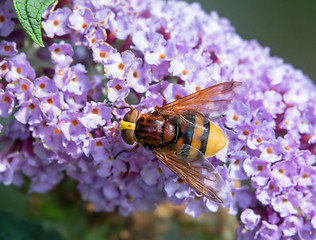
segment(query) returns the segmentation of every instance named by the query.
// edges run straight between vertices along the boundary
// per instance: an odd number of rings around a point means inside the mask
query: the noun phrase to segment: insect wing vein
[[[188,112],[194,112],[199,113],[206,117],[210,119],[214,119],[222,116],[229,108],[232,100],[235,96],[238,88],[241,84],[240,82],[226,82],[207,88],[192,94],[170,103],[157,110],[164,114],[182,114]]]
[[[204,158],[194,159],[181,159],[173,153],[158,149],[152,149],[153,153],[169,168],[177,174],[180,178],[186,182],[197,191],[209,199],[217,202],[221,203],[224,201],[218,196],[222,189],[225,185],[225,183],[218,172],[208,160]]]

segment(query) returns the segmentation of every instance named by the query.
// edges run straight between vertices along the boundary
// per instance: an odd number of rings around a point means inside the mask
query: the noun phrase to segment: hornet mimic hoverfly
[[[165,105],[165,100],[163,106],[154,111],[141,114],[137,109],[132,109],[126,113],[123,119],[120,123],[120,127],[123,140],[128,144],[132,145],[136,142],[149,149],[169,168],[199,193],[211,200],[222,203],[231,198],[231,193],[226,190],[225,183],[219,173],[214,167],[206,158],[214,156],[221,150],[226,148],[228,144],[228,140],[222,129],[211,121],[224,115],[236,93],[235,88],[241,84],[240,82],[225,82],[199,91],[175,101]]]

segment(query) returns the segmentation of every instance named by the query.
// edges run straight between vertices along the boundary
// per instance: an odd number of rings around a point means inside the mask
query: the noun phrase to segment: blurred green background
[[[207,239],[234,239],[237,225],[235,217],[227,215],[224,209],[217,214],[205,213],[197,219],[184,214],[184,206],[175,207],[169,204],[164,204],[158,207],[157,211],[144,213],[138,212],[131,216],[124,218],[115,213],[94,213],[91,205],[82,202],[73,182],[67,179],[57,188],[48,194],[42,195],[36,194],[28,195],[23,189],[19,190],[13,187],[5,187],[0,184],[0,240],[75,240],[136,239],[140,240],[155,239],[182,239],[187,240],[196,239],[200,240]],[[267,0],[263,1],[245,0],[203,0],[199,1],[207,12],[214,10],[218,12],[220,16],[229,19],[239,35],[245,39],[256,39],[263,46],[269,46],[272,54],[280,57],[295,67],[300,69],[313,80],[316,81],[316,69],[315,65],[316,49],[316,1],[304,1],[291,0],[283,1]]]

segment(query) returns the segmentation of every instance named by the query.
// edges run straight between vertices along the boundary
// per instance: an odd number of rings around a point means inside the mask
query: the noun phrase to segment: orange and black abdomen
[[[195,150],[199,150],[203,155],[205,155],[207,148],[207,144],[209,135],[210,125],[210,121],[206,118],[196,114],[188,114],[184,116],[190,121],[190,124],[185,124],[187,123],[182,124],[180,128],[182,134],[180,139],[178,141],[176,146],[180,147],[182,140],[182,138],[186,145],[187,144],[190,145],[190,149],[187,153],[189,158],[194,157],[198,154]]]
[[[138,142],[144,146],[150,147],[151,146],[156,146],[162,144],[163,140],[163,132],[164,128],[165,120],[162,116],[149,113],[145,113],[147,114],[142,114],[138,119],[136,123],[135,131],[135,135],[137,142]]]
[[[201,154],[205,155],[207,148],[207,144],[209,135],[210,123],[209,119],[196,114],[184,114],[182,119],[178,125],[177,130],[178,128],[178,138],[174,143],[167,146],[169,150],[177,151],[182,157],[193,158]]]
[[[199,114],[183,114],[181,118],[178,119],[175,136],[177,136],[172,142],[164,144],[162,148],[175,152],[182,157],[186,158],[190,158],[201,157],[201,154],[206,157],[210,157],[216,155],[217,152],[227,146],[228,142],[226,137],[220,128],[207,118]]]

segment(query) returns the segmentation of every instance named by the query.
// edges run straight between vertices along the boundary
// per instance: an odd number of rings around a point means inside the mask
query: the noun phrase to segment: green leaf
[[[44,47],[43,40],[42,42],[41,27],[41,18],[42,14],[51,4],[55,2],[55,0],[13,0],[15,10],[19,20],[22,26],[29,35],[33,40],[33,41],[39,45],[39,46]]]

